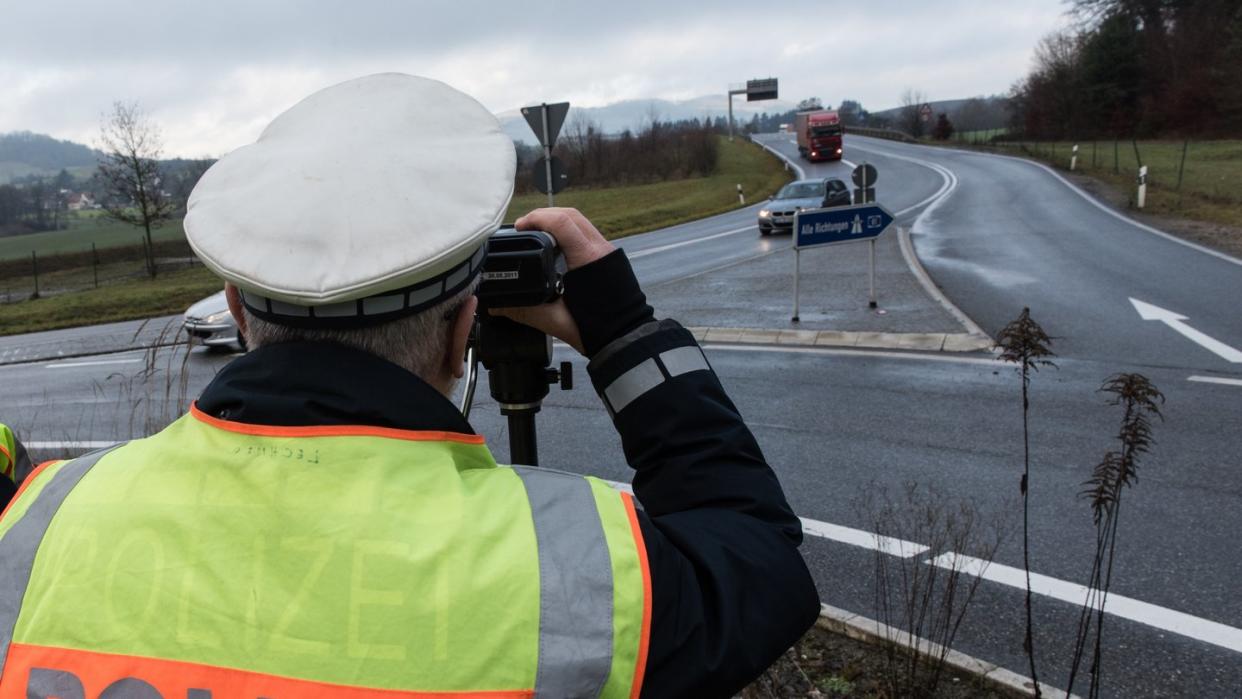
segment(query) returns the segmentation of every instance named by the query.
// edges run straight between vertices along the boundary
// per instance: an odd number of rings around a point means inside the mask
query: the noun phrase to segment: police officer
[[[800,554],[801,528],[760,450],[691,334],[673,320],[656,320],[623,252],[614,248],[577,210],[541,208],[517,220],[517,228],[546,230],[556,238],[568,262],[564,297],[554,305],[508,314],[559,337],[591,359],[587,370],[620,435],[638,501],[598,480],[549,470],[501,466],[446,397],[461,374],[484,247],[508,208],[515,175],[514,148],[494,117],[470,97],[434,80],[383,73],[319,91],[281,115],[252,144],[224,157],[206,173],[190,197],[186,236],[204,263],[225,279],[231,309],[252,350],[222,370],[185,416],[152,437],[46,467],[0,524],[0,694],[29,696],[652,697],[729,696],[757,676],[810,626],[818,613],[817,593]],[[588,473],[600,464],[565,464]]]
[[[6,425],[0,423],[0,512],[4,509],[20,485],[31,471],[31,463],[27,451],[10,428]]]

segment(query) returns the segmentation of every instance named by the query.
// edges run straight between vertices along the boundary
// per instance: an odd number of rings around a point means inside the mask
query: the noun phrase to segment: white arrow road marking
[[[1242,352],[1211,337],[1183,323],[1187,317],[1151,304],[1146,303],[1134,298],[1128,298],[1143,320],[1157,320],[1164,323],[1187,338],[1226,360],[1233,363],[1242,363]]]

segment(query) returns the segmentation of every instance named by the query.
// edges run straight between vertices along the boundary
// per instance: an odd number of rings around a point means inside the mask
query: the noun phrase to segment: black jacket
[[[625,457],[636,472],[633,479],[652,582],[652,624],[642,697],[728,697],[759,675],[813,623],[820,609],[816,590],[798,549],[802,529],[755,441],[689,332],[672,321],[655,321],[623,253],[619,251],[566,277],[566,301],[578,322],[590,361],[588,370],[622,438]],[[474,433],[450,401],[410,373],[371,354],[325,343],[288,343],[259,348],[225,367],[197,400],[199,409],[213,416],[243,423],[292,426],[347,424]]]

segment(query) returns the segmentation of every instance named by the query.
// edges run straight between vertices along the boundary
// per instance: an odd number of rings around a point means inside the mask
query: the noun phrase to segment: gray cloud
[[[682,99],[723,92],[728,83],[769,75],[780,77],[782,97],[792,101],[813,94],[833,103],[850,97],[875,110],[895,105],[903,88],[915,87],[938,99],[1001,92],[1025,72],[1035,41],[1065,22],[1058,0],[903,2],[793,2],[762,8],[749,2],[678,3],[674,2],[428,3],[362,1],[318,2],[271,0],[197,2],[122,1],[9,3],[0,14],[0,131],[26,129],[89,142],[97,131],[99,117],[114,100],[137,100],[163,126],[169,153],[189,156],[220,153],[252,140],[271,118],[313,90],[362,74],[394,70],[437,77],[468,91],[496,112],[542,100],[566,100],[587,107],[643,96]]]

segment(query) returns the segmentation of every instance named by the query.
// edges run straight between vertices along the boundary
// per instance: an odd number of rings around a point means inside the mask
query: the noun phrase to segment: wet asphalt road
[[[1228,303],[1242,291],[1242,267],[1154,236],[1105,213],[1035,166],[998,158],[848,137],[846,158],[879,166],[881,198],[895,212],[946,194],[929,214],[926,203],[903,214],[923,263],[948,296],[991,334],[1026,304],[1057,340],[1060,368],[1039,373],[1032,389],[1032,559],[1035,572],[1069,582],[1085,579],[1092,533],[1089,507],[1075,495],[1114,432],[1117,416],[1094,391],[1104,377],[1118,371],[1142,371],[1167,393],[1166,420],[1155,427],[1158,441],[1125,503],[1113,592],[1157,607],[1143,618],[1160,623],[1176,611],[1221,625],[1178,633],[1110,615],[1104,660],[1106,696],[1237,696],[1242,685],[1242,646],[1225,647],[1242,637],[1242,602],[1238,595],[1242,492],[1237,471],[1242,450],[1242,385],[1189,381],[1191,375],[1242,380],[1242,367],[1219,358],[1158,321],[1141,321],[1127,298],[1134,297],[1187,315],[1187,323],[1234,348],[1242,348],[1242,327]],[[976,499],[985,510],[997,512],[1011,532],[996,558],[1002,565],[1021,566],[1020,510],[1015,507],[1021,462],[1020,390],[1013,372],[982,357],[931,357],[918,354],[767,351],[709,346],[708,357],[750,423],[800,516],[851,527],[867,526],[855,503],[865,494],[913,480]],[[181,359],[164,352],[146,376],[140,352],[0,367],[0,378],[12,389],[4,416],[37,441],[110,440],[131,435],[179,408]],[[624,241],[645,284],[659,284],[770,252],[788,238],[758,239],[752,208]],[[624,481],[629,477],[606,415],[590,390],[551,394],[540,418],[543,463]],[[985,581],[960,635],[959,649],[1025,674],[1019,590]],[[809,536],[804,549],[825,602],[873,617],[873,551]],[[1073,604],[1036,596],[1041,679],[1060,684],[1075,613]],[[186,361],[184,396],[194,396],[229,357],[196,350]],[[483,388],[471,420],[505,460],[505,428]],[[811,173],[845,177],[846,165],[812,166]],[[0,350],[20,348],[22,338],[6,338]]]

